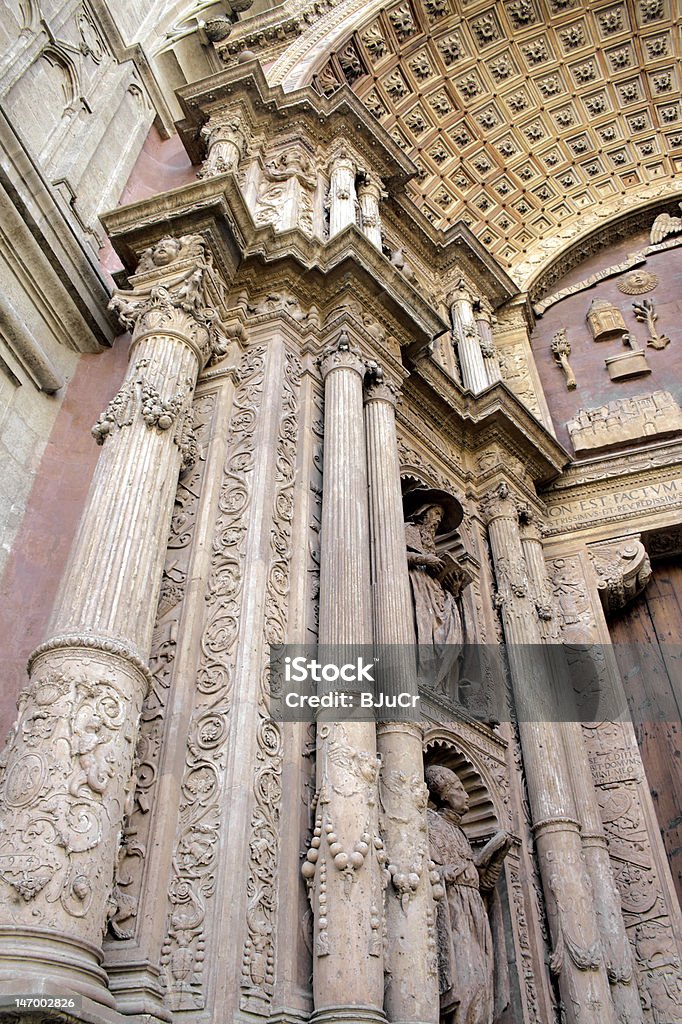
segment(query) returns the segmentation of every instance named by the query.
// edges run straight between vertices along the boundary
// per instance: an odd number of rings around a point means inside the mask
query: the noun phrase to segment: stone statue
[[[502,864],[513,839],[506,831],[498,831],[476,855],[459,823],[468,808],[468,795],[456,773],[444,766],[429,766],[425,772],[425,779],[436,810],[428,809],[430,855],[441,877],[445,895],[438,905],[437,925],[441,1024],[492,1024],[494,1003],[493,981],[494,967],[491,930],[485,905],[481,893],[492,892],[500,873]]]
[[[408,566],[413,602],[416,641],[418,645],[418,674],[421,680],[441,692],[445,692],[447,678],[458,659],[464,639],[462,620],[456,600],[469,578],[448,552],[441,556],[436,552],[436,535],[450,532],[458,526],[462,518],[462,508],[452,495],[438,489],[416,488],[405,494],[403,501],[406,520],[406,541]]]

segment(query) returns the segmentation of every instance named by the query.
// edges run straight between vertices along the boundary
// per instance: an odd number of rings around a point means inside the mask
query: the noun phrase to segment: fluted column
[[[472,298],[467,289],[464,280],[461,278],[454,293],[449,297],[451,313],[453,342],[457,351],[463,386],[476,394],[484,390],[489,383],[480,343],[479,335],[474,315]]]
[[[551,689],[549,667],[542,658],[542,640],[534,610],[528,569],[520,538],[517,505],[507,484],[502,482],[487,498],[485,509],[511,674],[534,833],[553,943],[550,965],[558,980],[567,1024],[616,1024],[594,907],[594,894],[582,851],[580,829],[561,732],[557,727],[555,704]]]
[[[328,201],[330,222],[329,227],[329,235],[330,239],[349,225],[356,223],[356,206],[357,198],[355,186],[356,167],[353,161],[343,150],[333,158],[330,165],[330,185]]]
[[[388,939],[385,955],[385,1008],[389,1021],[437,1024],[439,1017],[439,996],[435,930],[435,909],[431,879],[426,812],[428,791],[423,778],[422,729],[416,721],[385,721],[378,724],[378,747],[382,762],[380,784],[382,837],[385,844],[391,880],[386,893],[386,924]],[[414,653],[415,637],[406,551],[395,418],[395,388],[378,371],[366,389],[365,416],[369,481],[372,579],[375,642],[380,654],[380,682],[384,692],[418,694]]]
[[[3,906],[0,930],[0,981],[19,982],[23,992],[80,993],[106,1005],[114,1005],[101,967],[101,947],[124,816],[129,810],[135,788],[134,759],[140,709],[150,680],[147,663],[178,474],[196,455],[189,417],[198,369],[223,347],[224,339],[208,306],[212,271],[202,238],[186,235],[181,240],[165,239],[142,257],[133,292],[118,292],[111,304],[126,327],[133,329],[129,370],[121,388],[92,430],[103,447],[56,606],[50,639],[30,656],[30,680],[18,699],[19,717],[3,757],[2,802],[0,813],[0,896]]]
[[[378,762],[374,721],[318,722],[317,737],[317,802],[314,833],[307,859],[315,868],[303,868],[312,890],[315,923],[313,957],[314,1022],[383,1021],[383,883],[385,856],[378,826]],[[324,352],[321,367],[324,384],[324,449],[322,515],[320,543],[320,590],[319,641],[321,646],[372,644],[366,456],[363,417],[363,380],[366,364],[343,331],[337,341]]]
[[[614,879],[600,812],[584,742],[580,721],[557,721],[556,728],[562,737],[581,833],[582,848],[594,895],[594,908],[617,1020],[635,1024],[644,1020],[636,981],[632,951],[622,914],[620,897]],[[521,536],[531,589],[544,641],[558,643],[558,618],[547,576],[540,529],[535,516],[527,509],[521,515]],[[555,681],[559,686],[570,687],[570,679],[560,677]],[[554,660],[554,669],[560,673],[561,658]]]
[[[360,207],[362,231],[381,252],[382,244],[380,208],[380,199],[386,196],[380,179],[366,172],[358,185],[357,193]]]
[[[484,367],[488,384],[498,383],[502,378],[498,355],[494,341],[492,326],[493,319],[490,311],[479,301],[478,308],[475,312],[475,320],[478,332],[480,348],[484,363]]]

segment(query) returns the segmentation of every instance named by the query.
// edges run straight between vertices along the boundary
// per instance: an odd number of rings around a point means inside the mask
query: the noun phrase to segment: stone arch
[[[462,826],[472,842],[481,841],[502,827],[509,827],[508,816],[505,810],[504,795],[497,792],[499,785],[493,778],[490,768],[483,763],[478,752],[450,730],[440,726],[427,730],[424,739],[424,765],[439,764],[449,768],[457,774],[469,796],[469,809],[462,820]]]

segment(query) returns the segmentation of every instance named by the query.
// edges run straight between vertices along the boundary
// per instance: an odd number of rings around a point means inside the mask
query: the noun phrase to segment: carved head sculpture
[[[459,502],[452,495],[445,491],[437,488],[415,488],[406,492],[403,498],[404,513],[406,521],[418,523],[426,523],[428,517],[428,524],[435,523],[434,534],[444,534],[449,533],[461,523],[463,516],[463,509]],[[439,509],[439,516],[436,520],[437,513],[430,511],[435,508]]]
[[[456,773],[447,767],[439,765],[433,765],[426,768],[425,773],[425,779],[431,798],[438,808],[451,809],[456,815],[463,816],[469,808],[469,797],[461,781]]]
[[[211,265],[211,256],[204,239],[201,235],[184,235],[178,238],[170,236],[165,236],[141,253],[136,273],[144,273],[164,268],[180,260],[192,258],[205,265]]]

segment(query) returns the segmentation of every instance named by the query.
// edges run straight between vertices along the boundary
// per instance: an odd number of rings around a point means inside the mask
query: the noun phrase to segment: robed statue
[[[457,664],[465,638],[458,597],[470,578],[449,553],[439,554],[436,549],[436,537],[452,532],[462,520],[462,507],[453,496],[442,490],[433,488],[416,488],[404,494],[405,531],[408,567],[413,603],[415,632],[418,649],[418,675],[422,683],[442,693],[446,693],[448,677]]]
[[[510,833],[499,831],[475,854],[461,826],[461,819],[468,809],[468,795],[456,773],[444,766],[429,766],[424,773],[435,810],[428,809],[428,824],[430,854],[440,875],[445,895],[438,904],[437,921],[441,1024],[492,1024],[494,1008],[494,964],[491,930],[483,896],[494,888],[512,840]]]

